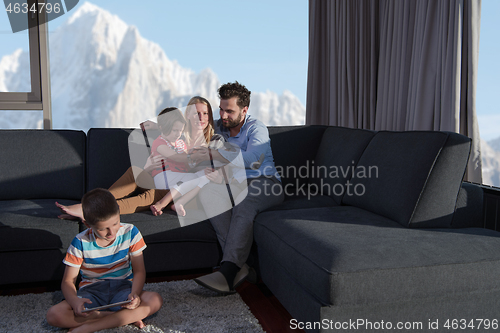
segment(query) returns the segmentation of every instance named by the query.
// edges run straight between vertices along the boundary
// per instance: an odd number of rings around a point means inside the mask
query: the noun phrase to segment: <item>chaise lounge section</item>
[[[313,145],[307,147],[309,155],[300,161],[302,151],[296,150],[297,169],[308,162],[315,170],[309,169],[309,176],[302,185],[316,193],[318,189],[331,198],[330,202],[297,197],[291,208],[289,202],[257,215],[254,233],[262,279],[295,319],[293,325],[311,331],[380,331],[382,322],[386,323],[385,329],[397,328],[398,323],[414,323],[428,329],[429,321],[439,320],[442,326],[449,319],[495,318],[500,288],[497,277],[500,270],[500,255],[495,251],[500,245],[499,232],[476,227],[482,224],[482,196],[479,187],[468,184],[461,186],[470,147],[470,139],[454,133],[434,132],[376,132],[329,127],[324,130],[317,152],[311,152]],[[317,133],[307,133],[308,129],[282,130],[280,140],[294,147],[298,138],[310,137],[313,142]],[[345,185],[350,182],[351,191],[332,191],[338,184]],[[346,169],[353,165],[355,172],[337,173],[337,169]],[[279,156],[278,147],[273,146],[273,151]],[[284,187],[292,179],[284,179]],[[326,165],[328,172],[319,172]],[[457,197],[460,203],[456,213]]]

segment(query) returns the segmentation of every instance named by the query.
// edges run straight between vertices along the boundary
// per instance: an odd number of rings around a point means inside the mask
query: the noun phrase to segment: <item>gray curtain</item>
[[[306,124],[323,124],[377,130],[441,130],[461,133],[473,139],[473,146],[466,177],[470,181],[481,183],[481,166],[479,132],[475,107],[475,97],[479,43],[480,11],[481,0],[309,0],[309,57]]]

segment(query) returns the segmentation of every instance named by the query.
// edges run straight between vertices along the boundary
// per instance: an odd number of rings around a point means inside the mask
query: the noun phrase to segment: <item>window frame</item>
[[[30,27],[28,30],[31,86],[31,92],[0,92],[0,110],[7,110],[11,111],[24,110],[39,110],[43,111],[43,129],[52,129],[50,83],[49,49],[48,48],[48,23],[41,24],[37,23],[48,20],[41,20],[41,15],[46,15],[46,13],[38,13],[36,14],[27,12]],[[29,6],[40,3],[45,3],[45,0],[27,0]]]

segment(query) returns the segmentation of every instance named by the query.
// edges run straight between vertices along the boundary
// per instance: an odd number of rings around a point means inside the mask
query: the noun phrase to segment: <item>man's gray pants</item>
[[[246,184],[242,184],[238,186],[231,185],[231,191],[236,205],[232,208],[226,185],[223,185],[211,183],[202,188],[199,197],[205,211],[216,232],[218,239],[223,251],[223,257],[222,262],[227,261],[232,262],[241,268],[247,260],[253,243],[253,225],[255,216],[260,212],[280,203],[284,200],[283,190],[280,182],[273,178],[261,176],[250,180],[246,191]]]

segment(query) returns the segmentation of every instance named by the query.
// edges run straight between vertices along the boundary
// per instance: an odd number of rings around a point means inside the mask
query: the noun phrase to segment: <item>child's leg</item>
[[[203,169],[195,174],[197,177],[189,182],[188,192],[183,195],[180,199],[174,201],[174,205],[171,206],[171,209],[177,211],[178,215],[185,216],[186,214],[184,207],[184,205],[194,198],[199,192],[201,188],[210,182],[205,175]],[[190,191],[189,188],[193,188]],[[188,185],[188,183],[185,184]]]
[[[141,302],[140,306],[133,310],[125,309],[115,312],[114,312],[107,316],[94,321],[87,322],[80,326],[75,328],[72,332],[93,332],[104,329],[118,327],[129,324],[134,323],[139,326],[144,325],[141,320],[157,312],[161,308],[163,301],[161,297],[158,293],[154,292],[143,291],[140,296]]]
[[[133,167],[129,167],[124,174],[121,175],[119,179],[114,182],[109,188],[109,190],[113,195],[116,199],[118,199],[126,197],[133,193],[138,187],[138,186],[134,177]]]
[[[174,205],[171,206],[171,209],[176,211],[180,216],[185,216],[186,214],[184,207],[185,203],[186,204],[195,197],[196,197],[199,192],[201,188],[200,187],[196,187],[175,201]]]
[[[48,311],[46,315],[46,319],[48,324],[52,326],[63,328],[74,328],[82,325],[87,322],[95,321],[113,313],[111,312],[97,311],[89,313],[89,315],[85,317],[76,317],[70,305],[64,300],[58,304],[51,307]]]
[[[167,206],[178,193],[175,189],[171,189],[166,195],[157,202],[154,204],[150,206],[151,212],[152,210],[153,215],[158,216],[162,214],[162,209]]]
[[[117,200],[120,208],[120,214],[129,214],[135,212],[135,208],[142,202],[132,199],[126,200],[122,203],[121,199],[126,198],[136,190],[138,189],[134,176],[133,167],[130,167],[109,189],[109,190]],[[59,207],[64,214],[58,216],[61,218],[68,218],[71,216],[79,218],[83,220],[83,212],[81,203],[67,206],[60,204],[56,202],[56,206]],[[141,198],[139,195],[137,198]]]

